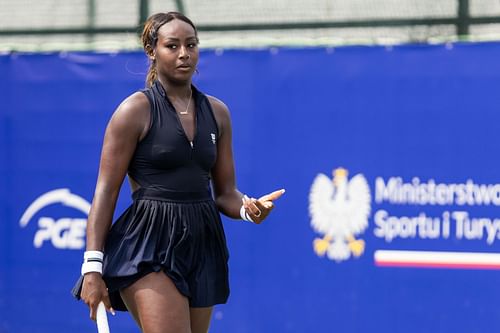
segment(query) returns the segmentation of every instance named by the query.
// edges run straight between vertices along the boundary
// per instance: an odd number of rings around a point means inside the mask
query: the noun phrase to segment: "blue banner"
[[[238,188],[256,197],[282,187],[287,190],[268,220],[260,226],[224,218],[230,253],[231,296],[228,304],[215,307],[212,323],[212,332],[432,332],[488,332],[500,325],[500,314],[495,300],[500,276],[500,187],[498,147],[500,127],[500,43],[459,43],[443,45],[414,45],[389,47],[277,48],[257,50],[202,50],[195,83],[201,90],[226,102],[231,112]],[[79,273],[84,248],[86,220],[96,180],[100,151],[105,127],[114,110],[125,97],[143,87],[148,59],[141,53],[70,53],[0,55],[0,173],[0,249],[4,257],[0,266],[0,333],[96,332],[85,305],[72,299],[69,292]],[[111,332],[138,332],[128,314],[121,313],[110,319]],[[125,182],[116,210],[116,217],[130,204],[130,190]]]

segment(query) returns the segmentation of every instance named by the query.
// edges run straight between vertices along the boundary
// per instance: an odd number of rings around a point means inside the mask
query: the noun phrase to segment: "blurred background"
[[[495,40],[499,38],[500,24],[500,3],[495,0],[442,0],[438,1],[390,0],[371,1],[361,0],[303,1],[298,0],[282,1],[275,0],[259,1],[142,0],[110,1],[86,0],[46,0],[42,1],[24,0],[14,1],[0,0],[0,47],[5,50],[87,49],[137,49],[139,45],[136,37],[139,31],[138,26],[152,13],[168,10],[182,11],[198,25],[202,47],[222,47],[226,46],[249,47],[276,45],[335,45],[358,44],[430,43],[461,40]]]
[[[144,20],[153,13],[176,10],[185,13],[199,27],[200,59],[193,82],[201,91],[222,99],[231,110],[237,182],[242,191],[256,197],[279,188],[288,190],[266,222],[259,226],[223,218],[230,252],[231,295],[228,303],[215,308],[210,332],[332,332],[481,333],[495,331],[500,325],[499,288],[500,272],[500,196],[499,157],[500,109],[500,0],[392,0],[268,1],[53,0],[0,0],[0,297],[0,333],[73,333],[97,331],[85,305],[71,298],[70,291],[79,274],[84,249],[86,220],[96,181],[101,146],[106,124],[116,108],[126,96],[144,87],[148,64],[138,40]],[[139,332],[126,312],[109,319],[112,332]],[[117,218],[130,204],[130,191],[125,180],[115,214]]]

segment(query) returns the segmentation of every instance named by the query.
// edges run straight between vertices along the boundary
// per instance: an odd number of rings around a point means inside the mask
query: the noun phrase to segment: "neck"
[[[160,78],[158,78],[158,80],[161,84],[163,87],[169,98],[174,98],[178,97],[185,98],[190,95],[191,91],[191,81],[183,82],[176,82],[174,83],[164,79]]]

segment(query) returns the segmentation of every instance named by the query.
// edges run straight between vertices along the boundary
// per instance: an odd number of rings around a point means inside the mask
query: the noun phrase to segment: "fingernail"
[[[111,308],[111,312],[114,317],[116,315],[115,310]]]

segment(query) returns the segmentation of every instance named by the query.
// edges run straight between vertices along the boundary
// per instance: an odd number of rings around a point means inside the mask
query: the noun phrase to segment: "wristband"
[[[102,261],[104,257],[104,256],[103,252],[94,250],[90,250],[92,251],[85,251],[84,254],[84,261],[86,261],[89,259],[99,259]]]
[[[84,261],[81,267],[81,274],[84,275],[87,273],[92,272],[97,272],[101,274],[102,274],[102,270],[104,254],[100,251],[90,250],[92,251],[85,251],[84,256]]]
[[[240,217],[245,221],[254,223],[254,222],[248,214],[243,204],[240,209]]]
[[[95,272],[102,274],[102,262],[96,261],[88,261],[90,262],[85,262],[82,264],[81,271],[81,275],[85,275],[86,273]]]

